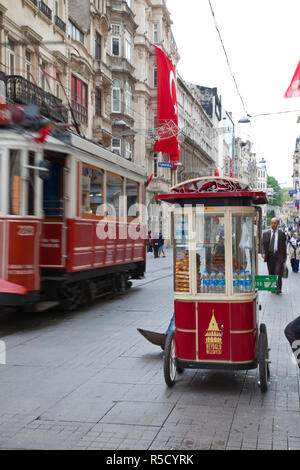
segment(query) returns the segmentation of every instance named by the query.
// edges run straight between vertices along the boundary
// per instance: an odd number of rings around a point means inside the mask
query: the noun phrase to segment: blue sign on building
[[[173,164],[169,162],[158,162],[158,167],[171,168],[173,168]]]

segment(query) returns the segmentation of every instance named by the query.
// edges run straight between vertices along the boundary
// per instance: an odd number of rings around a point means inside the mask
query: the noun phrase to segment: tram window
[[[138,195],[139,189],[139,184],[135,182],[128,180],[126,180],[126,186],[127,208],[127,217],[134,217],[134,218],[138,216],[138,207],[139,199]]]
[[[189,250],[188,217],[187,215],[175,214],[174,217],[175,228],[174,233],[174,243],[175,247],[174,252],[175,259],[174,260],[174,290],[177,292],[184,292],[188,293],[190,290],[190,281],[189,258]]]
[[[253,249],[254,245],[254,220],[253,216],[232,215],[232,237],[233,269],[237,271],[238,275],[243,270],[245,271],[246,281],[247,284],[242,289],[247,292],[255,289],[254,276],[255,278],[255,253]],[[251,276],[251,287],[250,284],[250,279],[246,276],[250,274]]]
[[[197,293],[225,293],[226,288],[225,271],[225,242],[224,221],[224,217],[220,215],[209,216],[197,215],[196,218],[196,250],[197,264],[196,268],[197,276]],[[208,280],[210,284],[206,284]]]
[[[98,169],[84,166],[82,169],[82,176],[81,180],[82,190],[82,210],[84,214],[91,214],[96,215],[98,206],[102,204],[103,200],[103,176],[102,172]]]
[[[27,204],[28,202],[27,207],[28,215],[34,215],[35,213],[35,207],[34,203],[35,197],[35,170],[31,168],[28,169],[29,173],[28,187]],[[31,166],[35,166],[35,153],[31,151],[30,151],[28,155],[28,164]]]
[[[9,153],[9,215],[21,215],[21,156],[19,150],[10,150]]]
[[[111,216],[122,217],[122,200],[121,196],[123,195],[123,179],[120,177],[111,173],[107,173],[106,186],[107,199],[108,209],[108,214]]]

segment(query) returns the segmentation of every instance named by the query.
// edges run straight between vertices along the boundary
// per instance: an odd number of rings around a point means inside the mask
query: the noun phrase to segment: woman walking
[[[297,241],[297,236],[296,232],[293,232],[287,246],[289,256],[293,272],[297,273],[299,270],[300,250],[300,242],[298,239]]]

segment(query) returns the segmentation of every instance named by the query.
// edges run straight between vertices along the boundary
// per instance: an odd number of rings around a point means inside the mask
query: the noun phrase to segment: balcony
[[[54,21],[55,25],[59,28],[64,32],[66,32],[66,25],[61,19],[61,18],[56,15],[54,17]]]
[[[68,112],[62,101],[50,93],[45,91],[33,83],[21,76],[15,75],[11,75],[5,77],[7,99],[15,103],[25,105],[35,105],[39,106],[41,114],[57,122],[68,122]]]
[[[42,13],[50,20],[52,20],[52,10],[41,0],[40,0],[39,4],[39,8]]]
[[[72,110],[76,121],[85,125],[87,125],[88,119],[88,112],[87,107],[84,106],[74,100],[72,100]]]
[[[38,0],[30,0],[32,4],[33,3],[37,8],[38,6]]]

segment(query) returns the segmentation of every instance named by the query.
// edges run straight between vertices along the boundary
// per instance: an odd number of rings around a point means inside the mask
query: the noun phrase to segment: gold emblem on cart
[[[206,354],[213,355],[221,355],[222,353],[222,336],[221,331],[218,326],[218,324],[215,318],[214,311],[213,309],[212,314],[212,315],[209,326],[206,332],[205,336],[206,350]]]

